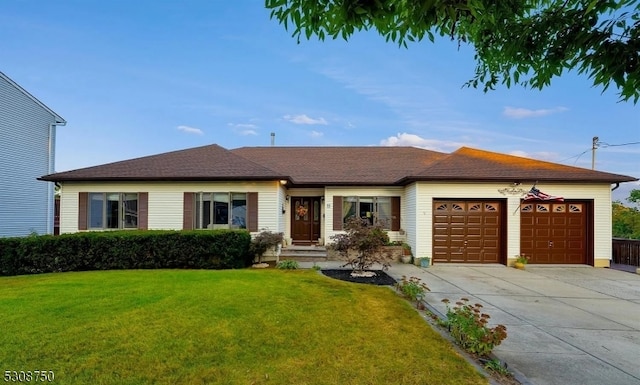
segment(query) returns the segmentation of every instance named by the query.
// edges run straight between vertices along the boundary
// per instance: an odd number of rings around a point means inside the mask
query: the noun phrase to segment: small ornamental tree
[[[392,259],[391,252],[383,250],[383,247],[388,244],[389,238],[387,233],[380,224],[370,224],[368,220],[354,217],[348,220],[344,227],[345,232],[329,237],[334,241],[329,247],[338,252],[343,259],[347,261],[343,266],[351,266],[354,270],[353,275],[361,275],[374,264],[381,264],[384,271],[390,266]]]
[[[267,250],[274,249],[283,241],[283,233],[276,233],[269,231],[262,231],[251,241],[250,248],[250,253],[258,259],[258,263],[262,263],[262,256]]]

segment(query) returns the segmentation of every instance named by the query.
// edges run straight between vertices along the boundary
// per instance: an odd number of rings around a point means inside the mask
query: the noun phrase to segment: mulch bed
[[[386,286],[385,285],[393,286],[397,281],[381,270],[365,270],[374,272],[376,275],[372,277],[354,277],[350,275],[353,270],[349,269],[324,269],[320,271],[325,275],[332,278],[355,283],[361,283]]]

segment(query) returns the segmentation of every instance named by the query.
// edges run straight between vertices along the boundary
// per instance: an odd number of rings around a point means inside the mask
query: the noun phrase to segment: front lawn
[[[54,383],[65,384],[400,384],[486,384],[487,380],[454,351],[450,344],[433,331],[409,305],[388,288],[336,281],[312,271],[248,270],[130,270],[49,274],[0,278],[0,371],[21,371],[52,370],[55,374]]]

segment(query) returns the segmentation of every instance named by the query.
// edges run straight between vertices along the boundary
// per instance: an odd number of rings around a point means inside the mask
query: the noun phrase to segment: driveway
[[[502,266],[437,265],[424,269],[409,265],[392,266],[388,273],[397,279],[403,275],[420,277],[432,290],[425,299],[433,310],[443,314],[447,311],[441,300],[447,298],[454,302],[463,296],[474,302],[482,303],[493,324],[501,323],[507,327],[508,337],[493,353],[508,364],[509,368],[521,373],[533,384],[625,385],[640,384],[640,275],[614,270],[583,266],[573,267],[553,267],[530,265],[524,271]]]

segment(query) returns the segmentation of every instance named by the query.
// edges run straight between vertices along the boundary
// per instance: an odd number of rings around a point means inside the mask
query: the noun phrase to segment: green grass
[[[51,274],[0,278],[0,370],[54,370],[57,384],[391,384],[486,384],[487,380],[470,365],[442,338],[425,323],[410,305],[388,288],[348,283],[327,278],[314,271],[246,270],[133,270]]]

